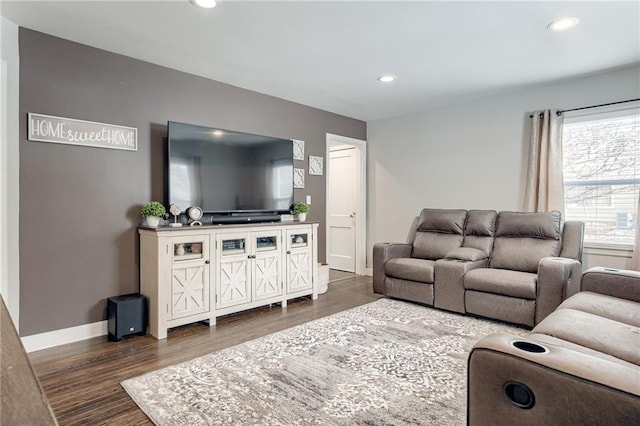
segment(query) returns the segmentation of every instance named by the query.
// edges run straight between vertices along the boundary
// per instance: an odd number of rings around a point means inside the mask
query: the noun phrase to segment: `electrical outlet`
[[[311,203],[311,197],[312,196],[308,195],[306,197],[306,204],[310,205]]]

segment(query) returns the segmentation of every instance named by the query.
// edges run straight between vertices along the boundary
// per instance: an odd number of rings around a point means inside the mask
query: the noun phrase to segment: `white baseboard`
[[[56,346],[83,340],[108,334],[107,321],[92,323],[58,330],[22,337],[21,339],[27,353]]]
[[[92,323],[64,329],[56,330],[49,332],[22,337],[21,339],[27,353],[83,340],[108,334],[107,321]],[[364,274],[369,276],[373,275],[373,268],[365,268]]]

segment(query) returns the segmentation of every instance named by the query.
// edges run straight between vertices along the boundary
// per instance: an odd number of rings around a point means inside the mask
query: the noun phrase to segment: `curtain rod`
[[[559,117],[562,113],[575,111],[594,108],[626,103],[640,101],[640,98],[633,98],[635,99],[630,99],[626,100],[613,102],[589,106],[574,108],[573,109],[559,110],[556,113]],[[531,118],[533,117],[533,114],[528,117]],[[542,113],[541,116],[542,118]]]

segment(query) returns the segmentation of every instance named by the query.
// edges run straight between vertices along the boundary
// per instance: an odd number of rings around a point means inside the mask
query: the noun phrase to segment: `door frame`
[[[326,180],[327,186],[325,204],[326,206],[325,221],[328,221],[329,213],[329,177],[331,172],[330,167],[330,147],[333,145],[348,145],[353,146],[360,150],[360,197],[356,204],[355,245],[355,274],[360,275],[364,275],[366,271],[366,190],[367,187],[366,180],[367,171],[366,168],[366,141],[358,139],[327,133],[326,136]],[[329,259],[330,237],[327,225],[325,250],[326,249],[325,259]]]

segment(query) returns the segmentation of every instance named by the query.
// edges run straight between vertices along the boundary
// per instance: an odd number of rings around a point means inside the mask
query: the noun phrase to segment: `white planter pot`
[[[318,263],[318,282],[319,280],[318,289],[318,294],[322,294],[326,293],[328,289],[329,275],[329,265],[325,263]]]
[[[298,221],[302,222],[306,221],[306,219],[307,213],[298,213],[300,214],[296,215]]]
[[[151,216],[147,216],[146,219],[147,225],[154,228],[159,226],[160,217]]]

